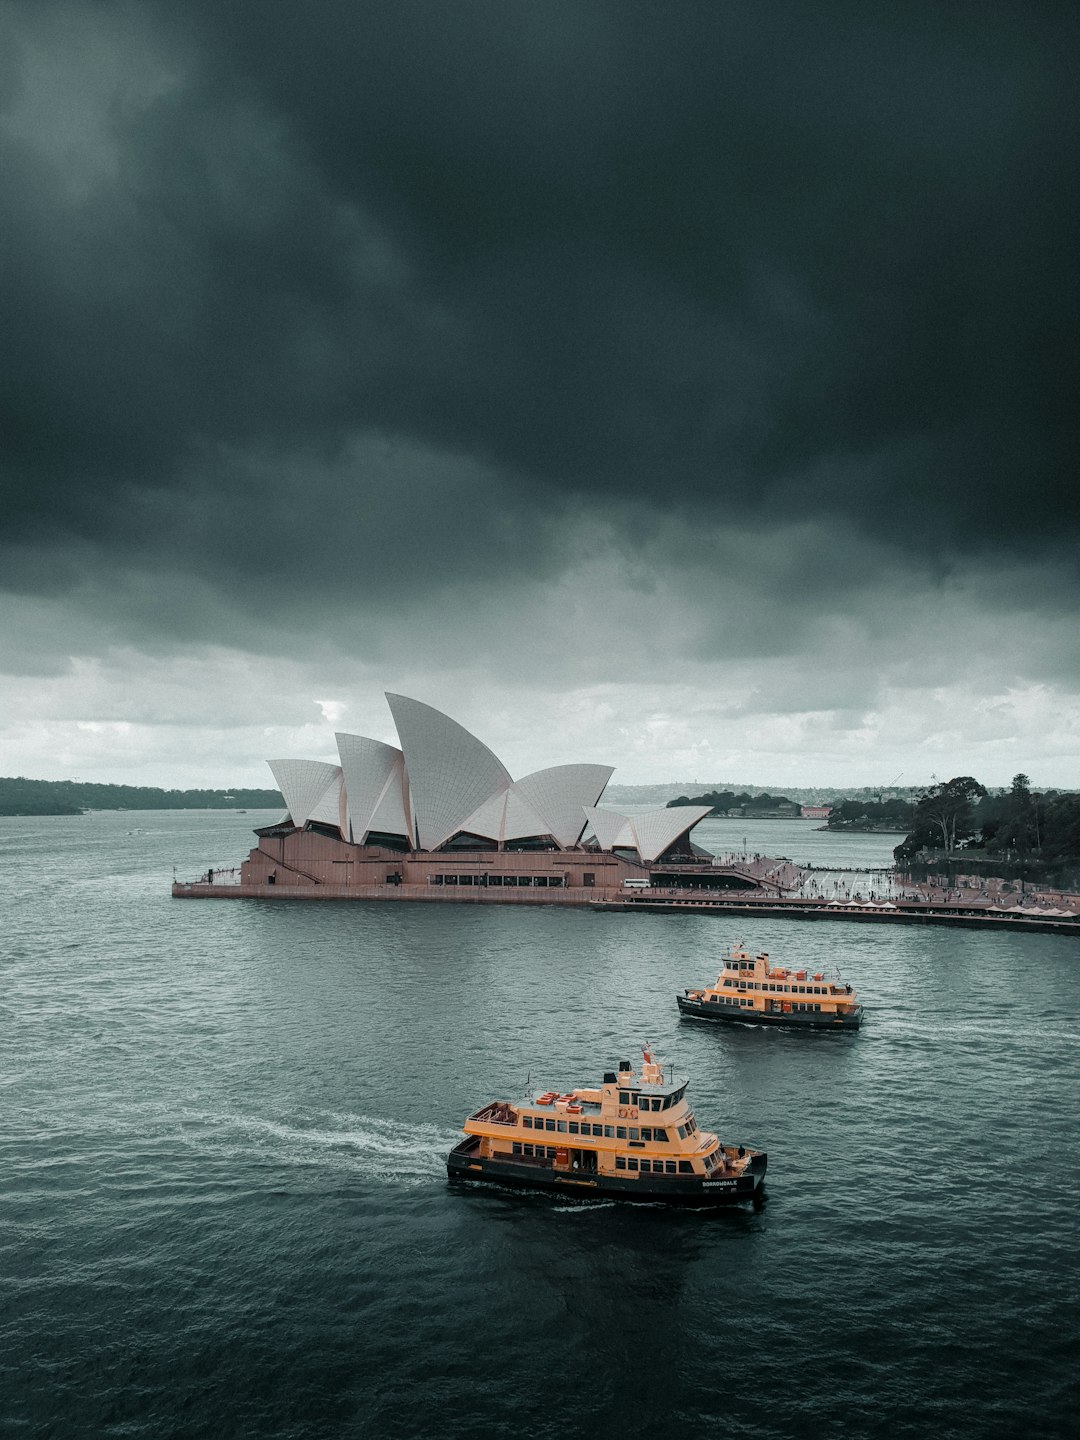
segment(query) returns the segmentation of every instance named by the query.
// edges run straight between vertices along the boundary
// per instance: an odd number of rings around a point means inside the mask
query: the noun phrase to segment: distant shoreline
[[[80,817],[92,814],[105,814],[184,813],[202,812],[238,815],[263,811],[275,812],[281,809],[280,805],[229,806],[221,805],[177,804],[173,805],[64,807],[60,805],[49,808],[10,808],[0,805],[0,818],[67,818]]]
[[[814,827],[819,831],[834,835],[847,834],[895,834],[905,836],[909,833],[907,829],[886,825],[850,825],[831,827],[827,825]]]

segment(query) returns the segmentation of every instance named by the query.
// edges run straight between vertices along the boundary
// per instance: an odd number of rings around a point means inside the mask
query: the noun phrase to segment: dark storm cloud
[[[556,575],[568,560],[571,533],[591,511],[617,550],[671,567],[699,563],[703,539],[739,526],[756,558],[770,541],[795,557],[776,584],[792,592],[798,524],[843,522],[852,554],[908,556],[918,582],[973,561],[1047,555],[1047,604],[1063,604],[1076,580],[1075,150],[1072,62],[1080,27],[1065,7],[216,3],[172,5],[9,4],[0,164],[4,178],[1,583],[17,590],[64,594],[114,566],[205,578],[241,613],[280,614],[351,593],[373,612],[438,595],[483,570],[494,584]],[[68,83],[70,109],[36,130],[35,90]],[[844,594],[844,558],[813,580],[816,605]],[[680,520],[687,542],[651,549],[660,520]],[[167,606],[152,624],[183,628],[183,607]]]

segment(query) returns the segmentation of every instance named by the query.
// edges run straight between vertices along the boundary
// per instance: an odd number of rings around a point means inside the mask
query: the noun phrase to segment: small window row
[[[737,981],[729,977],[724,980],[724,986],[741,990],[765,991],[773,993],[779,993],[827,995],[831,993],[831,987],[821,985],[783,984]]]
[[[616,1169],[659,1174],[693,1174],[693,1166],[690,1161],[652,1160],[634,1156],[616,1156],[615,1163]]]
[[[667,1143],[669,1137],[666,1129],[659,1127],[637,1127],[602,1125],[590,1122],[558,1120],[546,1117],[522,1115],[523,1128],[575,1135],[639,1140]]]
[[[556,1147],[547,1146],[539,1144],[513,1142],[512,1147],[513,1154],[518,1155],[532,1156],[538,1158],[556,1159]]]
[[[438,886],[491,886],[550,887],[563,888],[566,884],[566,876],[542,876],[489,874],[485,872],[477,875],[463,874],[434,874],[429,877],[428,884]]]
[[[681,1089],[669,1096],[642,1096],[638,1092],[619,1090],[618,1095],[619,1104],[623,1106],[634,1106],[643,1111],[658,1111],[671,1108],[679,1102],[685,1091]]]
[[[610,1136],[613,1132],[613,1127],[581,1121],[569,1121],[546,1117],[523,1115],[522,1120],[524,1128],[587,1136],[591,1135],[599,1137],[606,1133]]]

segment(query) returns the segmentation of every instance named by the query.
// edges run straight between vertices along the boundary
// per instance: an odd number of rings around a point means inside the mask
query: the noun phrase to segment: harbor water
[[[240,861],[263,814],[133,812],[0,821],[0,952],[4,1035],[0,1067],[0,1434],[37,1437],[478,1437],[651,1435],[957,1437],[1074,1434],[1080,1398],[1074,1358],[1080,1308],[1076,1207],[1080,1145],[1080,942],[1059,936],[541,907],[171,900],[170,880]],[[645,1041],[689,1077],[699,1124],[769,1151],[766,1204],[711,1213],[596,1203],[448,1184],[443,1163],[465,1115],[492,1098],[592,1082]],[[716,977],[722,951],[736,939],[790,966],[840,971],[868,1008],[862,1032],[837,1036],[711,1026],[678,1018],[675,991]],[[696,833],[709,848],[780,854],[827,869],[884,867],[897,836],[826,836],[796,823],[711,821]]]

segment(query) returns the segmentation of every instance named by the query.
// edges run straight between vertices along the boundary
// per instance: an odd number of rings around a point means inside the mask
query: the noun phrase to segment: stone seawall
[[[679,893],[629,895],[590,888],[497,889],[408,885],[388,886],[210,884],[198,881],[173,883],[173,898],[210,899],[251,899],[277,901],[343,900],[350,901],[438,903],[463,905],[550,905],[590,907],[611,911],[679,912],[700,914],[917,925],[943,924],[955,927],[1080,935],[1080,917],[1044,917],[931,903],[901,904],[894,909],[837,907],[821,901],[767,897],[756,899],[745,896],[727,899]]]
[[[386,902],[407,901],[426,903],[477,904],[527,904],[588,905],[597,902],[597,890],[581,888],[509,888],[496,890],[479,887],[446,887],[407,885],[289,885],[213,884],[197,882],[173,882],[172,892],[173,898],[211,899],[253,899],[274,901],[347,900]]]

